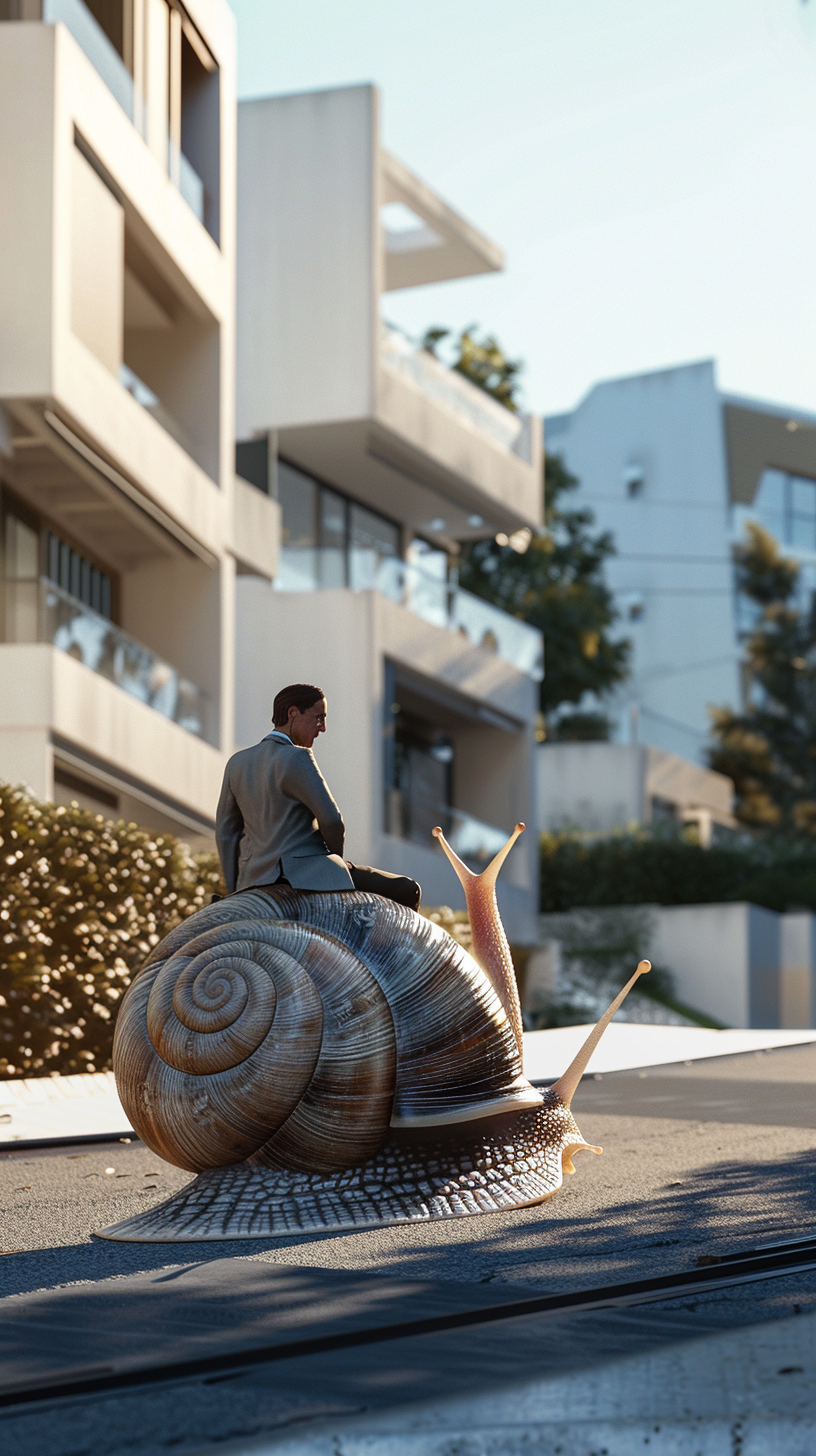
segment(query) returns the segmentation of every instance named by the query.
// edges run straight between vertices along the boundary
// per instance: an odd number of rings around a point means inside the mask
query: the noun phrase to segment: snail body
[[[270,1235],[286,1228],[339,1228],[477,1213],[539,1201],[556,1191],[576,1149],[587,1146],[568,1109],[578,1062],[543,1096],[523,1076],[520,1011],[509,950],[494,899],[499,864],[524,826],[518,826],[504,850],[480,877],[472,874],[436,833],[466,887],[475,958],[438,926],[404,907],[365,892],[311,893],[285,888],[240,892],[193,914],[157,946],[124,997],[115,1032],[113,1062],[120,1098],[135,1131],[157,1155],[200,1176],[166,1204],[103,1232],[110,1238],[169,1241]],[[625,990],[595,1032],[599,1036]]]

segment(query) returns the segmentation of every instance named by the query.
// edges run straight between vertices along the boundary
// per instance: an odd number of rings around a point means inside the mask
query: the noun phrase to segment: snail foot
[[[300,1234],[349,1231],[466,1217],[524,1207],[544,1201],[561,1187],[565,1171],[572,1171],[571,1156],[577,1150],[590,1147],[582,1137],[568,1108],[549,1090],[538,1107],[475,1126],[464,1124],[451,1129],[431,1128],[421,1135],[391,1134],[373,1158],[344,1171],[328,1174],[302,1173],[243,1163],[201,1172],[179,1192],[155,1207],[100,1231],[100,1237],[120,1241],[172,1243],[286,1237]]]

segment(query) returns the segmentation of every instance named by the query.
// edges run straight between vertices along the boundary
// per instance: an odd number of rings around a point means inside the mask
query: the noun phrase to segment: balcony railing
[[[51,25],[62,21],[131,121],[141,128],[141,118],[136,115],[136,97],[133,79],[115,48],[82,0],[43,0],[43,20]]]
[[[507,833],[502,829],[483,822],[472,816],[450,806],[437,803],[423,797],[405,795],[395,788],[387,791],[387,815],[386,828],[388,833],[429,847],[433,847],[432,829],[436,826],[441,827],[449,844],[464,862],[482,868],[495,856],[507,841]]]
[[[411,380],[427,396],[434,399],[489,437],[503,449],[529,461],[531,448],[529,417],[509,410],[454,370],[449,369],[426,350],[416,348],[403,334],[383,322],[380,349],[382,362]]]
[[[188,731],[206,740],[210,739],[209,700],[206,694],[153,652],[89,607],[44,578],[39,581],[11,582],[6,585],[6,640],[16,642],[43,642],[50,643]]]
[[[374,583],[378,591],[389,599],[404,605],[416,615],[434,625],[456,631],[474,644],[490,651],[537,681],[543,678],[543,638],[539,631],[480,598],[429,574],[399,558],[387,558],[380,563]]]
[[[133,78],[114,46],[83,0],[43,0],[43,20],[50,24],[63,23],[69,31],[123,110],[142,136],[145,132],[145,109],[143,99],[135,87]],[[199,220],[204,223],[205,201],[204,184],[186,157],[168,138],[167,164],[170,177]]]
[[[196,445],[187,432],[167,409],[155,394],[135,373],[127,364],[123,363],[119,367],[118,376],[119,382],[136,401],[154,418],[191,458],[198,459]]]

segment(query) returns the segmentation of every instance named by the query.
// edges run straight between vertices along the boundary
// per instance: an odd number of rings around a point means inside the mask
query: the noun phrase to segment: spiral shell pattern
[[[438,927],[409,910],[372,895],[357,892],[311,894],[285,889],[242,892],[197,913],[165,937],[127,992],[117,1021],[113,1061],[121,1100],[139,1136],[162,1157],[194,1172],[248,1160],[273,1168],[328,1174],[363,1162],[378,1151],[390,1128],[444,1125],[537,1105],[541,1098],[523,1077],[513,1030],[491,984],[470,956]]]

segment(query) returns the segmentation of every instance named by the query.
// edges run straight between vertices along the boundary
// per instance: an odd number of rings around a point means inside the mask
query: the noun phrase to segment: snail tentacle
[[[464,890],[472,935],[474,957],[485,972],[498,995],[512,1028],[519,1054],[523,1062],[523,1023],[516,979],[510,949],[498,909],[495,889],[499,871],[508,853],[526,827],[523,823],[517,823],[511,836],[484,871],[477,875],[467,867],[447,842],[441,828],[437,827],[432,831],[454,869]]]

